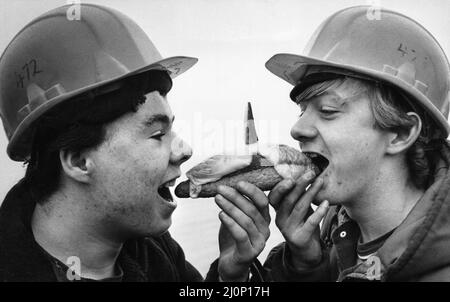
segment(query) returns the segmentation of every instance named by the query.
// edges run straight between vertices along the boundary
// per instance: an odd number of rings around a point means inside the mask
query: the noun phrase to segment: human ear
[[[420,134],[422,127],[422,122],[420,117],[414,112],[408,112],[407,115],[411,117],[414,123],[409,129],[393,132],[389,136],[389,140],[388,145],[386,150],[388,154],[394,155],[405,151],[416,141]]]
[[[60,150],[59,154],[61,165],[63,170],[66,175],[74,180],[79,182],[86,183],[90,182],[93,167],[93,163],[87,152],[76,152],[65,150]]]

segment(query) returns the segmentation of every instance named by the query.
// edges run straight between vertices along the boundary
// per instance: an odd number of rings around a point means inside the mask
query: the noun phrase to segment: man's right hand
[[[319,224],[326,215],[329,207],[328,201],[323,201],[314,213],[310,205],[323,185],[323,179],[318,177],[311,185],[315,173],[310,172],[295,181],[291,179],[286,179],[277,184],[272,190],[268,196],[270,204],[273,206],[276,212],[276,224],[284,237],[292,255],[291,263],[298,269],[305,269],[314,267],[320,263],[322,256],[320,241],[320,231]],[[305,192],[306,189],[310,183],[311,187]]]

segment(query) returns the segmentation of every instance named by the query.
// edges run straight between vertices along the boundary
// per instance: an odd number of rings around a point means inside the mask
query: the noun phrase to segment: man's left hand
[[[222,222],[219,233],[219,241],[220,255],[218,267],[219,276],[224,281],[246,281],[248,277],[250,265],[263,250],[266,242],[270,235],[269,225],[270,219],[268,203],[268,199],[264,192],[252,184],[245,182],[239,182],[237,189],[221,185],[218,189],[218,194],[215,198],[216,203],[222,210],[219,214],[219,218]]]

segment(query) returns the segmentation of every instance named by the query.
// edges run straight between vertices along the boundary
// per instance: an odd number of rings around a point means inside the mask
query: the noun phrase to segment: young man
[[[24,161],[28,164],[25,177],[8,193],[0,209],[0,281],[202,281],[202,275],[186,261],[181,247],[173,240],[168,232],[176,205],[169,190],[180,175],[180,165],[191,157],[191,150],[172,130],[174,115],[165,97],[172,86],[172,79],[194,65],[198,59],[186,57],[163,58],[143,31],[130,19],[117,11],[101,6],[81,4],[81,20],[67,20],[67,6],[55,9],[37,18],[20,31],[6,49],[0,60],[0,111],[9,142],[7,153],[13,160]],[[228,190],[229,198],[223,203],[222,226],[219,236],[221,253],[208,274],[208,280],[243,281],[248,279],[250,266],[263,247],[268,235],[267,204],[260,203],[255,188],[244,184],[240,191],[256,203],[235,203],[232,195],[237,192]]]
[[[276,280],[301,281],[450,281],[450,149],[446,138],[449,133],[448,117],[450,81],[448,61],[439,44],[421,25],[407,17],[388,10],[380,10],[380,20],[369,19],[370,6],[345,9],[329,17],[319,28],[310,42],[307,56],[277,54],[265,64],[269,70],[295,86],[291,94],[291,99],[299,105],[300,116],[291,131],[292,137],[300,142],[301,151],[317,153],[328,161],[326,169],[316,178],[307,176],[296,181],[284,180],[268,194],[270,202],[277,211],[276,223],[287,241],[271,251],[265,265],[271,278]],[[311,202],[319,207],[313,212],[310,206]]]

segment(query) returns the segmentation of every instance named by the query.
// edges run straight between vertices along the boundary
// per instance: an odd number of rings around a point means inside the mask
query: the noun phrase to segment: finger
[[[237,188],[239,192],[248,197],[253,203],[259,211],[268,224],[269,222],[270,224],[270,217],[268,203],[268,199],[267,197],[262,190],[261,190],[256,186],[247,182],[242,181],[238,183]]]
[[[219,219],[224,227],[227,229],[229,234],[236,244],[237,252],[241,253],[245,252],[252,248],[252,247],[247,234],[245,230],[241,227],[229,216],[225,212],[221,211],[219,214]]]
[[[238,191],[230,187],[224,186],[218,186],[218,193],[224,197],[227,201],[232,203],[235,206],[231,208],[228,204],[226,209],[230,209],[226,213],[236,220],[246,224],[241,226],[246,230],[248,225],[252,222],[256,227],[264,236],[268,236],[267,232],[268,228],[268,224],[270,223],[270,217],[268,221],[266,220],[255,205],[249,200],[245,197],[241,195]],[[239,217],[242,212],[246,217]],[[246,221],[248,220],[244,218],[250,219],[251,221]],[[266,199],[265,195],[262,193],[265,199]]]
[[[284,179],[278,183],[270,192],[268,196],[269,203],[270,203],[275,210],[277,210],[281,201],[290,190],[294,187],[295,183],[296,182],[292,179]]]
[[[295,186],[282,201],[277,212],[277,216],[276,219],[277,225],[282,225],[288,218],[291,214],[294,206],[304,193],[307,187],[312,181],[315,176],[314,172],[310,171],[305,174],[297,180]]]
[[[306,221],[303,227],[306,233],[312,235],[317,228],[319,227],[320,223],[327,214],[329,209],[329,202],[325,199],[316,210]]]
[[[230,201],[222,195],[219,194],[215,196],[215,200],[218,206],[246,232],[252,244],[256,244],[260,237],[268,237],[268,226],[263,217],[259,214],[260,225],[261,231],[255,223],[253,219],[246,215],[242,210],[237,207]],[[266,225],[266,227],[262,226]]]
[[[306,213],[311,209],[311,204],[314,199],[315,195],[319,192],[322,187],[323,183],[323,178],[317,178],[316,180],[304,195],[300,199],[294,207],[290,215],[287,220],[287,224],[297,229],[299,225],[303,225],[305,220]]]
[[[314,172],[310,171],[309,171],[303,175],[296,181],[296,185],[292,191],[285,197],[285,199],[280,206],[284,208],[287,212],[291,212],[293,208],[299,199],[304,193],[306,189],[313,181],[315,177],[316,176]]]

